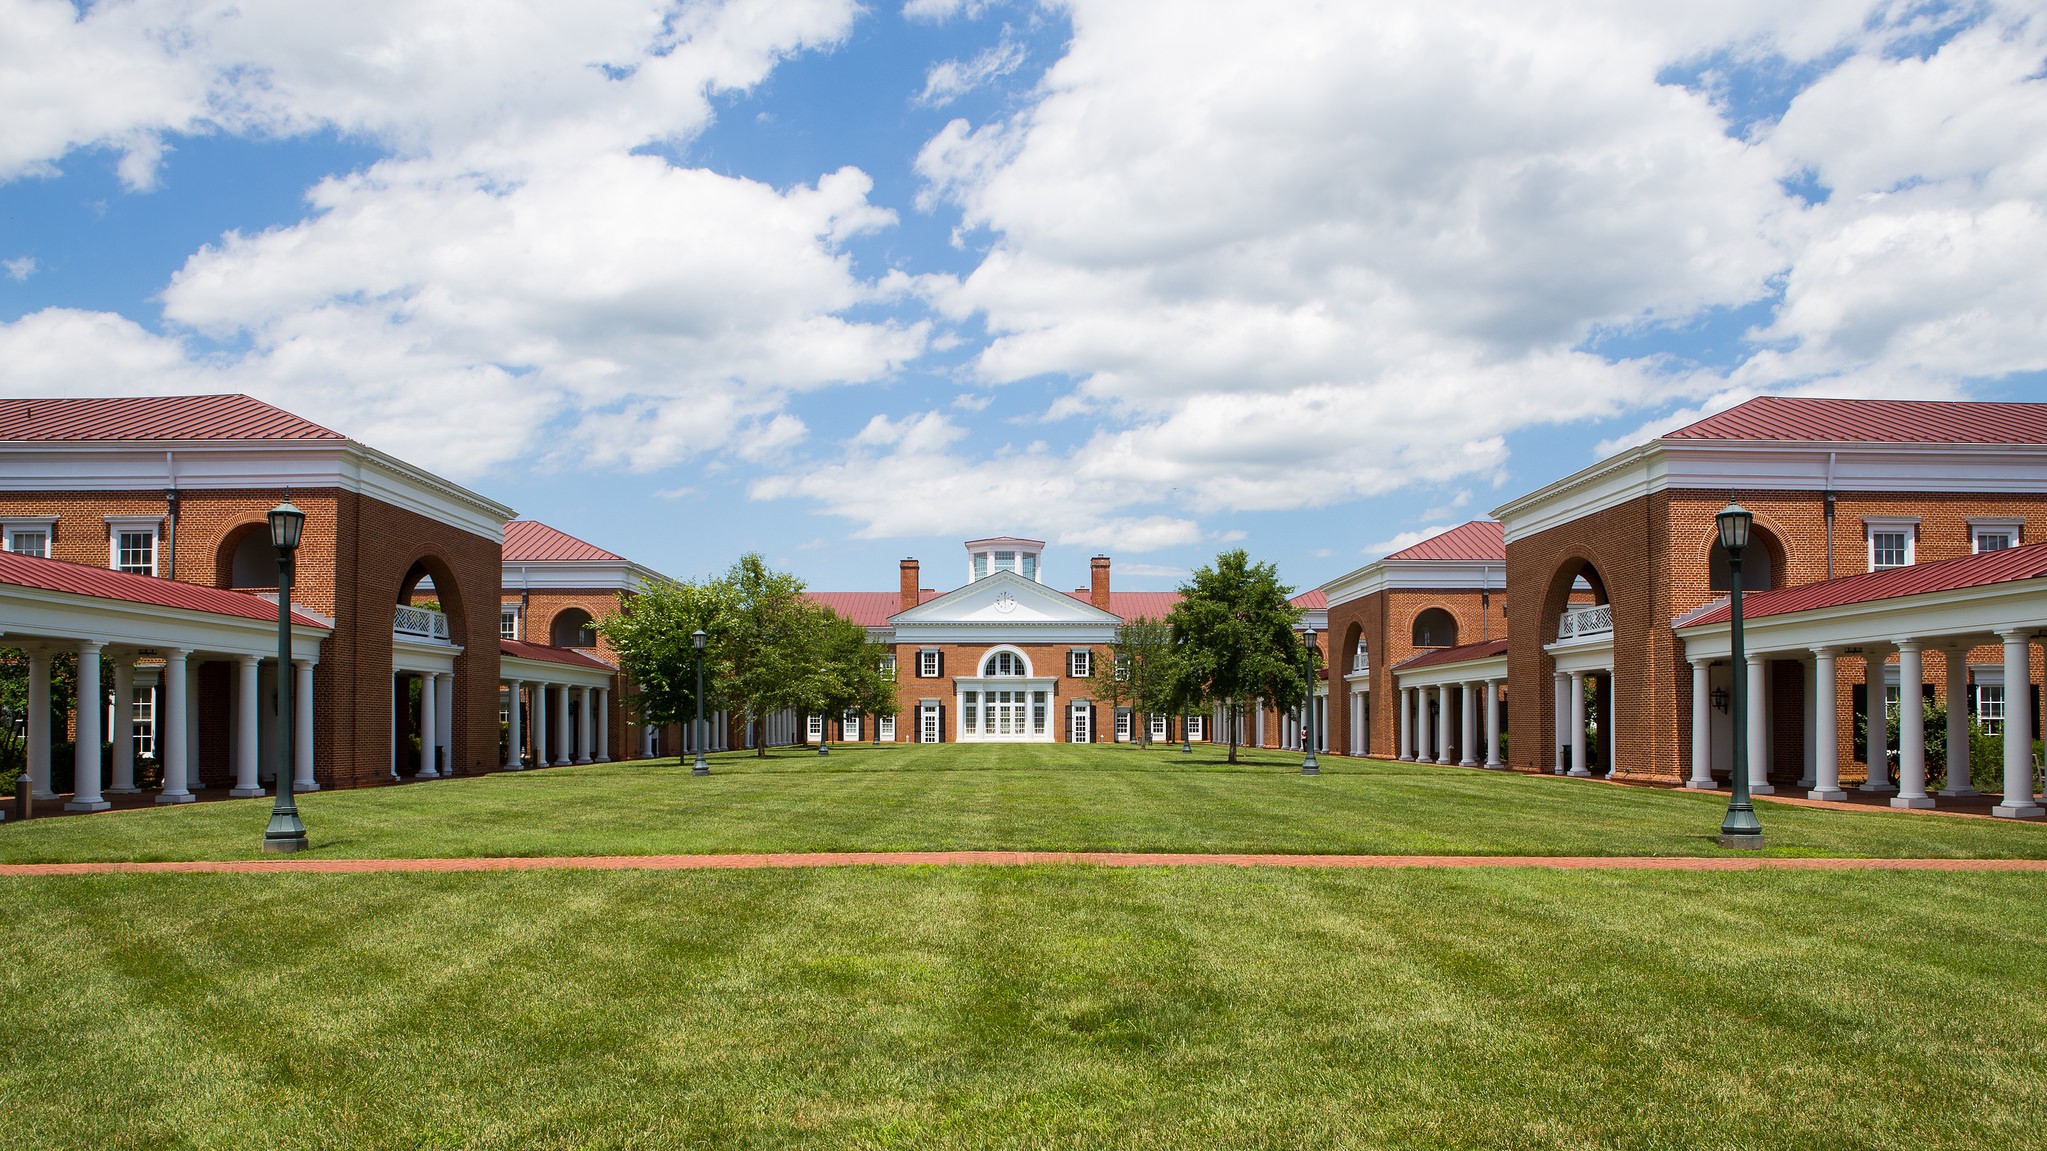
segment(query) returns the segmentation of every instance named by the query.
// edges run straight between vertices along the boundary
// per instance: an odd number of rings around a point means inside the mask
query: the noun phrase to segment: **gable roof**
[[[1777,441],[1804,442],[2018,445],[2047,445],[2047,403],[1845,399],[1808,397],[1760,396],[1666,434],[1664,440]]]
[[[2047,576],[2047,542],[1839,578],[1833,580],[1744,594],[1744,619],[1751,620],[1790,613],[1969,588]],[[1731,604],[1721,600],[1675,622],[1675,627],[1686,628],[1731,622]]]
[[[1448,561],[1491,561],[1504,562],[1504,525],[1495,520],[1474,520],[1431,537],[1382,558],[1389,560]]]
[[[626,562],[624,557],[595,546],[541,522],[529,520],[514,520],[504,525],[503,560],[510,562],[584,561]]]
[[[171,440],[346,440],[346,436],[244,394],[222,395],[12,399],[0,400],[0,442],[154,441]]]
[[[213,588],[9,552],[0,552],[0,583],[116,601],[173,608],[246,619],[275,621],[279,612],[276,602],[250,593]],[[296,625],[332,630],[332,624],[294,610],[290,620]]]

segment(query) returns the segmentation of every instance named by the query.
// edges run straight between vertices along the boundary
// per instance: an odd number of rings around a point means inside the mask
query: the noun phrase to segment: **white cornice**
[[[1708,490],[1739,494],[1742,490],[1799,491],[2047,494],[2047,445],[1909,444],[1857,442],[1737,441],[1660,440],[1625,451],[1505,504],[1490,513],[1504,524],[1509,543],[1661,490]]]
[[[1327,582],[1320,587],[1332,607],[1379,592],[1391,590],[1464,591],[1503,590],[1505,560],[1386,560],[1382,559]]]
[[[508,561],[502,563],[502,587],[507,594],[522,591],[594,590],[640,592],[654,584],[670,582],[667,578],[639,564],[625,560],[601,560]]]
[[[1751,654],[1809,651],[1813,647],[1873,646],[1914,639],[1932,642],[1958,638],[1969,644],[1993,642],[1997,629],[2047,629],[2047,577],[1792,612],[1745,620],[1745,646]],[[1730,624],[1721,622],[1709,625],[1673,626],[1688,659],[1729,657],[1731,647]]]
[[[514,516],[514,509],[355,441],[210,441],[16,442],[0,445],[0,491],[158,491],[170,487],[193,491],[244,488],[333,488],[358,493],[501,543],[503,524]]]

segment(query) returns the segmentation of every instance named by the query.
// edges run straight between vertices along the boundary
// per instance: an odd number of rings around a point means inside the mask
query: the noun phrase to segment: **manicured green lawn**
[[[134,876],[0,880],[0,1114],[7,1146],[47,1148],[271,1147],[656,1148],[834,1147],[1961,1148],[2038,1146],[2047,1115],[2047,890],[2033,874],[1414,872],[1032,867],[648,873]]]
[[[806,750],[715,756],[712,776],[697,779],[673,762],[564,768],[300,797],[317,855],[335,857],[570,855],[832,850],[1001,849],[1408,854],[1712,855],[1726,794],[1621,788],[1597,782],[1329,757],[1318,780],[1299,777],[1295,753],[1245,751],[1243,764],[1229,766],[1218,749],[1140,751],[1127,746],[953,746],[841,747],[823,760]],[[257,856],[269,799],[0,825],[0,862],[215,859]],[[1774,854],[2047,857],[2047,827],[1886,813],[1844,813],[1765,804],[1760,809]]]

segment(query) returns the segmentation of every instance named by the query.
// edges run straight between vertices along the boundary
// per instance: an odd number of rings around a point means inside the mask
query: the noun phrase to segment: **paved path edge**
[[[223,874],[531,871],[535,870],[708,870],[923,866],[1274,867],[1348,869],[1427,869],[1510,868],[1564,870],[1746,871],[2047,871],[2047,860],[2016,859],[1707,857],[1583,857],[1237,854],[1001,851],[903,851],[622,856],[363,859],[292,858],[216,861],[44,863],[0,865],[0,878],[125,874]]]

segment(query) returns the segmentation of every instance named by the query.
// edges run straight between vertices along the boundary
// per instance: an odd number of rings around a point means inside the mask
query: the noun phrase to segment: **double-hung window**
[[[126,573],[153,576],[157,574],[157,526],[155,521],[150,521],[147,526],[117,522],[111,526],[111,568]]]
[[[1864,517],[1868,543],[1868,571],[1879,571],[1909,566],[1915,562],[1916,539],[1918,523],[1918,517]]]
[[[1074,649],[1069,651],[1068,670],[1068,676],[1074,678],[1089,678],[1092,674],[1092,667],[1091,662],[1092,652],[1087,649]]]
[[[519,613],[517,607],[502,607],[500,618],[500,630],[501,638],[511,640],[519,640]]]
[[[50,548],[57,516],[43,517],[23,517],[0,520],[0,526],[4,526],[4,540],[5,550],[12,553],[50,558],[51,554]]]
[[[937,678],[940,674],[940,651],[935,648],[926,648],[920,650],[918,654],[918,674],[920,678]]]
[[[1979,553],[2007,549],[2020,546],[2023,518],[1972,518],[1968,521],[1971,535],[1972,552]]]

